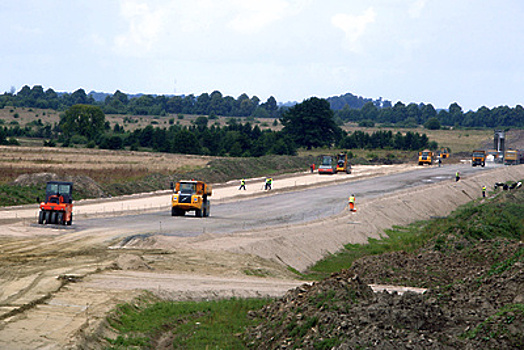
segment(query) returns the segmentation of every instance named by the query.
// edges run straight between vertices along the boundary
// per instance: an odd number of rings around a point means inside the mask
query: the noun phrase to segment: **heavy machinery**
[[[442,159],[446,159],[449,158],[450,154],[449,149],[444,147],[445,148],[441,148],[437,153],[439,153],[436,155]]]
[[[509,150],[505,150],[504,155],[504,164],[507,165],[516,165],[520,163],[519,155],[517,150],[507,149]]]
[[[70,225],[72,224],[73,216],[73,206],[72,202],[73,200],[72,196],[73,182],[49,181],[46,186],[45,202],[40,203],[40,210],[38,220],[38,224],[47,224]]]
[[[208,198],[212,195],[212,186],[202,181],[190,180],[188,181],[178,181],[175,185],[171,184],[171,188],[175,191],[172,197],[172,201],[171,216],[184,216],[187,211],[195,211],[195,217],[208,217],[210,212],[210,202]]]
[[[431,165],[433,164],[433,152],[429,150],[426,149],[418,153],[418,165],[422,165],[426,164]]]
[[[348,174],[352,173],[351,172],[351,166],[347,153],[343,152],[340,152],[337,157],[337,161],[336,172],[345,172]]]
[[[486,158],[486,151],[482,150],[474,150],[472,154],[472,166],[474,167],[478,165],[482,166],[483,167],[485,166]]]
[[[321,174],[335,174],[337,170],[337,166],[333,164],[333,157],[328,155],[324,155],[322,156],[321,157],[321,161],[319,166],[318,167],[318,173]]]

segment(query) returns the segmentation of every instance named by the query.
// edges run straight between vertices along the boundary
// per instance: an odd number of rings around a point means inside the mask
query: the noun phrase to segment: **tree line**
[[[44,91],[42,86],[36,85],[31,88],[26,85],[16,94],[7,92],[0,96],[0,107],[10,106],[61,110],[62,111],[74,105],[81,104],[99,106],[105,114],[152,115],[184,114],[241,117],[276,118],[280,116],[280,110],[274,97],[269,97],[266,102],[262,102],[257,96],[250,97],[246,94],[242,94],[236,99],[230,96],[224,96],[219,91],[215,91],[210,94],[206,93],[196,96],[192,94],[185,96],[143,95],[130,98],[127,94],[117,91],[111,95],[107,95],[103,101],[96,101],[91,94],[86,94],[85,89],[79,89],[71,93],[58,93],[50,88]]]
[[[269,118],[282,118],[290,107],[278,104],[277,100],[271,96],[264,103],[256,96],[250,97],[244,93],[237,98],[222,95],[218,90],[210,94],[206,93],[196,96],[192,94],[183,96],[150,95],[130,96],[117,90],[114,94],[108,95],[102,100],[96,101],[92,94],[87,94],[82,88],[70,93],[57,93],[51,88],[44,90],[42,86],[36,85],[31,88],[26,85],[16,94],[12,91],[0,95],[0,108],[7,106],[41,108],[48,108],[63,111],[72,106],[78,104],[97,106],[106,114],[151,115],[188,114],[214,116]],[[513,108],[502,106],[492,108],[482,107],[475,111],[464,112],[457,103],[453,103],[446,109],[437,110],[430,104],[419,104],[411,103],[407,105],[399,101],[394,106],[390,101],[380,98],[375,100],[359,97],[348,93],[344,95],[326,99],[334,113],[336,123],[353,122],[360,123],[365,126],[372,126],[378,123],[401,127],[414,127],[428,123],[432,128],[447,127],[487,127],[491,128],[510,127],[524,127],[524,108],[519,105]]]
[[[139,150],[143,149],[161,152],[218,156],[248,157],[257,157],[270,154],[287,155],[296,155],[298,148],[363,148],[367,149],[378,148],[409,150],[416,150],[437,145],[430,142],[425,134],[421,135],[409,132],[405,135],[379,131],[371,134],[362,132],[348,133],[341,129],[334,121],[334,113],[325,99],[311,98],[288,109],[280,120],[283,126],[281,131],[262,130],[256,125],[238,122],[236,118],[231,118],[225,126],[214,125],[208,126],[209,119],[203,116],[197,117],[192,126],[171,125],[167,128],[150,125],[129,132],[117,124],[112,127],[105,119],[105,114],[99,106],[85,105],[75,105],[67,109],[60,117],[60,121],[53,126],[45,125],[40,121],[24,127],[17,125],[13,127],[0,127],[0,136],[11,137],[27,136],[44,138],[46,147],[60,144],[65,147],[79,145],[91,148]]]
[[[484,107],[479,108],[476,112],[470,111],[464,113],[461,107],[456,103],[452,103],[448,109],[442,109],[437,111],[431,104],[420,104],[410,103],[407,106],[401,102],[397,102],[394,106],[381,108],[377,106],[374,102],[368,101],[359,109],[353,109],[346,105],[341,109],[336,111],[336,117],[344,122],[354,122],[361,123],[365,126],[371,126],[375,123],[387,124],[404,127],[415,127],[429,123],[431,129],[437,129],[441,127],[487,127],[491,128],[508,127],[524,127],[524,108],[519,105],[513,108],[506,106],[502,106],[491,109]]]

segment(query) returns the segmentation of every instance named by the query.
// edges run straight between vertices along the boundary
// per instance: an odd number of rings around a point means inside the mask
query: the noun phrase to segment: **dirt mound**
[[[521,263],[516,263],[500,274],[491,274],[489,270],[490,264],[477,263],[470,264],[459,254],[410,254],[400,253],[374,257],[361,261],[352,268],[310,286],[306,285],[290,291],[280,300],[250,315],[265,321],[249,333],[248,339],[256,348],[271,349],[299,347],[303,349],[329,348],[340,349],[370,348],[383,349],[516,349],[524,344],[524,336],[521,331],[524,326],[524,273]],[[425,294],[405,293],[401,295],[383,292],[374,294],[368,286],[371,281],[384,282],[404,273],[414,281],[425,281],[428,275],[435,275],[439,283],[451,282],[428,290]],[[494,246],[505,245],[506,252],[498,258],[524,254],[524,244],[499,241],[480,243],[479,251],[492,256]],[[364,275],[355,275],[364,268]]]
[[[16,178],[12,183],[12,185],[25,186],[35,186],[45,188],[46,183],[49,181],[66,181],[74,183],[74,194],[89,194],[90,197],[107,197],[105,191],[101,188],[99,184],[89,177],[87,176],[76,175],[72,176],[70,175],[60,176],[54,173],[50,173],[44,172],[45,173],[23,174]]]
[[[411,253],[403,251],[371,256],[358,260],[349,268],[310,286],[305,285],[288,292],[283,298],[250,315],[262,322],[256,327],[251,329],[245,339],[255,348],[266,349],[301,348],[306,349],[357,349],[362,348],[387,349],[524,349],[524,255],[522,207],[524,191],[517,191],[512,193],[503,193],[490,200],[462,207],[447,218],[420,224],[418,233],[436,231],[424,246]],[[402,294],[382,292],[374,294],[367,285],[382,284],[428,288],[424,294],[409,292]]]

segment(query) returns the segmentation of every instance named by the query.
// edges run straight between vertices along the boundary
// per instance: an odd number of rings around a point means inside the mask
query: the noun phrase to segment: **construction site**
[[[301,303],[302,296],[344,283],[355,290],[376,309],[391,308],[392,312],[380,320],[372,316],[359,321],[338,315],[336,327],[347,333],[365,323],[377,325],[374,332],[361,336],[364,345],[380,340],[398,338],[400,343],[394,341],[377,344],[376,348],[390,349],[410,341],[418,348],[457,348],[464,345],[443,329],[444,322],[431,300],[436,290],[414,286],[377,283],[384,273],[416,274],[431,264],[437,264],[461,278],[480,271],[480,266],[460,266],[458,255],[445,260],[434,254],[411,257],[404,254],[385,256],[371,266],[363,262],[322,282],[303,281],[294,271],[303,272],[328,255],[335,254],[346,244],[366,243],[370,238],[380,239],[390,227],[448,216],[456,207],[480,199],[482,186],[488,186],[490,198],[504,193],[494,185],[500,183],[517,183],[524,178],[524,165],[509,166],[488,160],[484,167],[472,167],[470,158],[456,162],[422,167],[412,164],[371,166],[353,165],[349,173],[345,170],[330,176],[307,172],[274,177],[273,190],[263,190],[263,178],[245,179],[246,190],[239,190],[239,181],[212,184],[212,208],[207,215],[181,215],[173,197],[180,189],[114,198],[74,201],[74,218],[44,213],[40,222],[40,210],[51,210],[35,205],[0,208],[0,349],[105,349],[104,337],[112,335],[104,317],[118,304],[129,302],[146,291],[166,300],[206,300],[219,298],[270,297],[280,299],[278,306],[259,311],[266,316],[290,312],[290,303]],[[476,299],[484,308],[471,323],[490,312],[500,296],[512,303],[524,303],[524,279],[521,268],[519,273],[497,279],[488,291],[493,299]],[[287,342],[261,326],[250,335],[270,348],[285,348]],[[385,325],[402,316],[422,332],[391,333]],[[357,213],[347,210],[347,198],[353,192],[356,197]],[[414,313],[398,314],[396,310],[406,309],[405,303],[418,306]],[[67,195],[56,193],[51,195],[60,204],[68,201]],[[464,298],[475,298],[457,290],[456,305]],[[508,255],[523,248],[517,244],[506,247]],[[523,187],[515,187],[506,194],[520,196]],[[438,333],[447,334],[449,343],[438,342]],[[453,317],[445,311],[446,318],[464,319],[458,311]],[[461,181],[455,181],[454,175],[458,170],[462,175]],[[304,313],[317,312],[304,305]],[[359,342],[350,342],[348,348],[359,346]],[[432,275],[423,275],[418,278],[430,280]],[[304,344],[305,348],[313,348],[313,344]]]

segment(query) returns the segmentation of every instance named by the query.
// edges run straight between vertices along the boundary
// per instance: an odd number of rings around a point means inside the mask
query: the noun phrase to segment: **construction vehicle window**
[[[68,196],[70,193],[70,185],[59,185],[58,188],[58,193],[61,195],[67,194]]]
[[[322,165],[331,165],[332,161],[331,157],[326,157],[326,156],[322,158]]]
[[[48,184],[46,190],[47,193],[56,194],[58,193],[58,184]]]
[[[195,191],[195,184],[180,184],[180,191],[183,193],[194,193]]]

